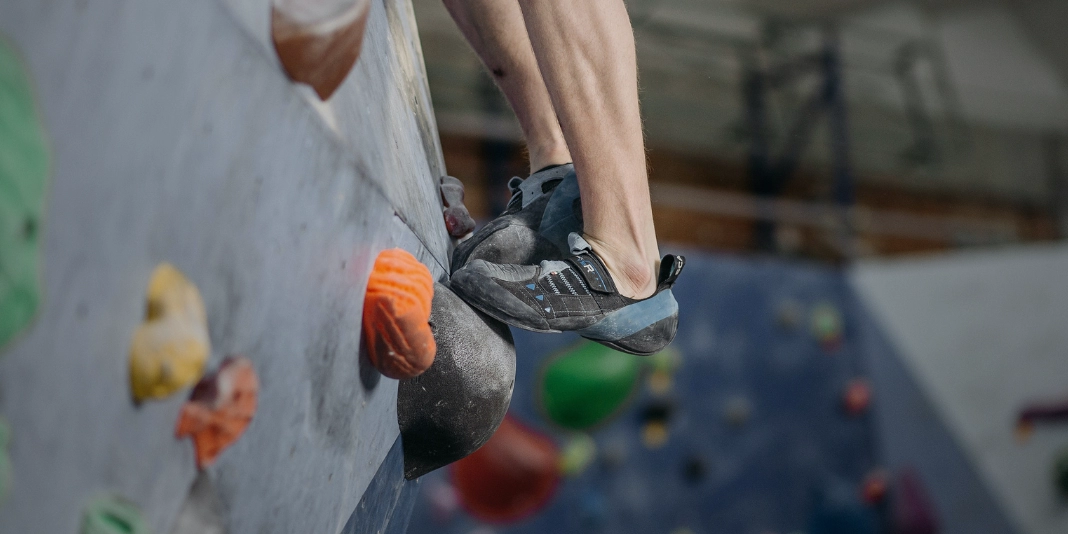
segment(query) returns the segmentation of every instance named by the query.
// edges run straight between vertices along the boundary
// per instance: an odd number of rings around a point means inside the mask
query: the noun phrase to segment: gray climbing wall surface
[[[43,297],[35,321],[5,349],[0,365],[0,414],[9,422],[12,486],[0,508],[0,532],[78,532],[86,505],[112,495],[137,507],[153,533],[169,533],[200,520],[178,521],[180,511],[201,501],[206,488],[226,533],[338,533],[348,524],[376,473],[385,478],[377,487],[402,484],[400,467],[380,469],[391,448],[397,449],[396,381],[379,376],[359,354],[363,288],[377,252],[401,246],[443,277],[449,245],[438,188],[443,167],[409,0],[372,0],[360,59],[327,103],[285,75],[270,42],[270,0],[8,0],[0,3],[0,34],[24,62],[54,158],[41,233]],[[175,423],[189,389],[138,405],[131,402],[127,367],[130,339],[145,315],[145,288],[155,265],[171,262],[198,288],[205,304],[211,347],[208,370],[233,353],[250,358],[260,381],[257,413],[245,433],[198,478],[191,442],[175,439]],[[395,499],[374,513],[404,516],[378,523],[403,524],[411,500]]]
[[[991,532],[1062,533],[1068,531],[1068,506],[1057,494],[1052,471],[1057,452],[1068,443],[1068,431],[1062,423],[1039,428],[1028,441],[1019,440],[1014,431],[1020,409],[1039,400],[1063,398],[1068,389],[1068,328],[1068,287],[1063,280],[1068,268],[1068,246],[1061,244],[962,253],[922,259],[862,262],[854,268],[850,281],[898,349],[899,364],[873,350],[872,362],[885,384],[901,394],[896,402],[878,406],[878,420],[890,464],[913,463],[930,474],[932,493],[946,513],[946,525],[968,525],[948,532]],[[962,450],[969,466],[944,453],[955,448]],[[983,521],[997,507],[1009,521]],[[985,488],[991,498],[972,498]],[[915,386],[894,387],[911,379]],[[960,476],[969,467],[975,475]],[[931,430],[938,424],[944,431]]]

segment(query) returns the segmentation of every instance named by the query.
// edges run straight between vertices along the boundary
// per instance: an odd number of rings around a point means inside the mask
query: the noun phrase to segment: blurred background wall
[[[593,459],[577,472],[564,470],[557,493],[535,515],[486,522],[455,468],[425,477],[410,532],[935,533],[1068,532],[1068,431],[1057,422],[1068,412],[1068,312],[1062,274],[1068,270],[1068,49],[1062,44],[1068,4],[1060,0],[795,0],[630,0],[627,4],[635,30],[654,215],[663,247],[691,257],[678,341],[672,346],[675,377],[664,390],[661,364],[647,362],[617,413],[579,432],[559,425],[544,405],[547,372],[579,351],[571,338],[517,334],[518,371],[512,416],[554,445],[565,464],[585,442]],[[504,99],[437,0],[414,0],[447,170],[467,184],[467,206],[481,222],[493,218],[506,205],[508,178],[529,173],[519,128]],[[649,416],[670,407],[664,443],[649,445]],[[869,399],[872,407],[850,413],[850,394]]]
[[[715,0],[636,0],[628,3],[637,37],[640,82],[658,230],[665,240],[727,250],[770,250],[808,257],[828,258],[939,251],[963,246],[1049,240],[1066,233],[1066,135],[1068,124],[1068,51],[1060,44],[1061,24],[1068,19],[1068,6],[1056,0],[915,2],[869,0],[741,1]],[[507,105],[441,5],[436,0],[416,0],[416,9],[436,113],[449,170],[467,183],[472,209],[484,218],[494,215],[506,199],[502,180],[526,173],[519,129]],[[838,201],[852,205],[856,242],[842,243],[824,208]],[[753,224],[761,199],[786,199],[790,208],[769,215],[776,226]],[[843,102],[815,103],[828,82],[841,84]]]

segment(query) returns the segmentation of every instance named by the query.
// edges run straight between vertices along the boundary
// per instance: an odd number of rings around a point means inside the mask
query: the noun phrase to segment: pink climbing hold
[[[198,468],[203,469],[211,465],[222,451],[235,442],[242,434],[250,423],[256,410],[259,382],[250,360],[242,356],[233,356],[224,360],[217,371],[199,381],[181,411],[176,429],[176,437],[192,436]]]

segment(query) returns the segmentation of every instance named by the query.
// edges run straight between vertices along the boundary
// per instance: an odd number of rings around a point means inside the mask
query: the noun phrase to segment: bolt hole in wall
[[[1058,371],[1068,342],[1050,319],[1065,310],[1043,295],[1059,285],[1053,273],[1063,266],[1064,141],[1068,125],[1068,60],[1044,16],[1068,21],[1068,11],[1051,3],[990,7],[969,2],[933,9],[920,2],[862,2],[845,9],[835,3],[681,2],[627,2],[636,37],[653,209],[662,251],[684,251],[690,265],[679,281],[680,327],[670,351],[643,360],[571,338],[514,332],[517,356],[516,386],[507,416],[557,447],[559,484],[538,509],[503,517],[482,510],[494,504],[464,484],[468,472],[496,468],[476,455],[425,476],[409,532],[718,532],[789,533],[870,532],[1062,532],[1068,525],[1062,493],[1066,419],[1054,402],[1066,389],[1043,375]],[[529,174],[522,134],[505,101],[438,2],[414,1],[448,173],[465,183],[467,208],[481,226],[496,217],[508,203],[508,179]],[[970,405],[970,391],[989,391],[986,416]],[[1019,314],[977,312],[984,304],[1000,309],[1008,297]],[[979,359],[1004,372],[994,377],[974,365]],[[1020,83],[990,85],[1011,70]],[[1018,357],[1030,363],[1031,372],[1011,365]]]

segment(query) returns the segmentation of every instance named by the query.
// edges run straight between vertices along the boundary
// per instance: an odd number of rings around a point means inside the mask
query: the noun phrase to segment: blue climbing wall
[[[865,505],[861,499],[862,480],[882,463],[875,408],[854,417],[843,411],[843,390],[849,379],[871,376],[869,354],[878,352],[882,371],[894,351],[853,295],[843,272],[832,267],[775,260],[747,259],[682,250],[689,262],[675,289],[681,309],[679,333],[672,347],[682,356],[669,392],[657,395],[645,383],[623,411],[610,422],[589,432],[597,445],[597,459],[580,475],[565,479],[550,504],[534,517],[512,524],[484,525],[460,509],[452,510],[447,469],[425,476],[409,531],[414,534],[445,532],[529,533],[542,532],[691,532],[695,533],[886,532],[890,523],[888,507]],[[550,424],[539,410],[536,392],[541,369],[549,357],[577,342],[571,335],[542,335],[516,330],[517,380],[510,413],[566,445],[569,435]],[[642,444],[640,413],[650,403],[667,401],[674,406],[667,442],[657,449]],[[829,310],[840,313],[840,338],[822,337],[814,323]],[[958,470],[967,468],[958,451],[941,448]],[[969,488],[961,492],[974,503],[983,503],[983,488]],[[898,387],[890,380],[875,380],[874,408],[884,393],[878,386]],[[996,511],[986,511],[998,525]]]

